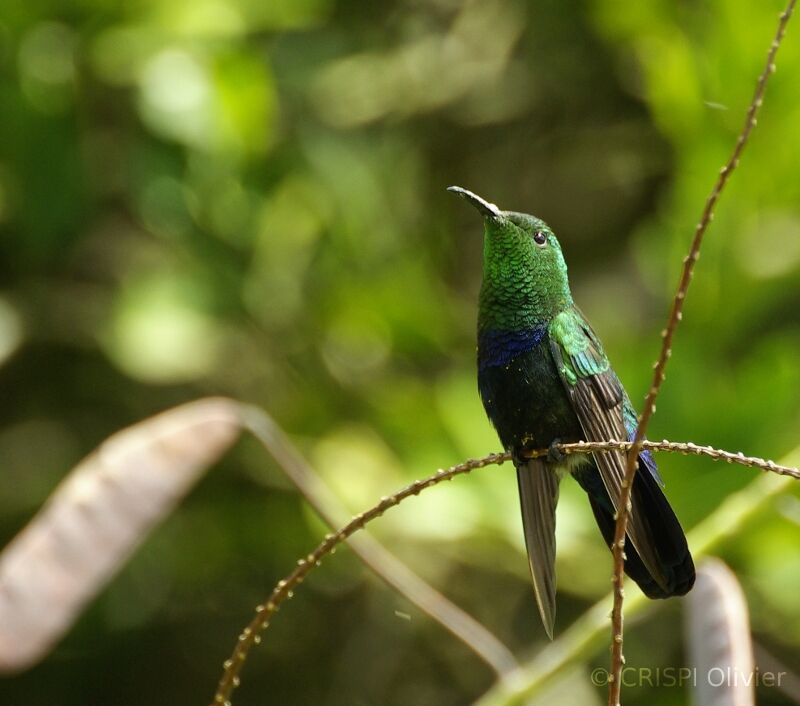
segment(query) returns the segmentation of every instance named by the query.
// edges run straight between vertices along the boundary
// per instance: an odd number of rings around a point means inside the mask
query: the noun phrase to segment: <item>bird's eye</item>
[[[536,230],[533,235],[533,240],[538,246],[543,247],[547,244],[547,237],[545,232],[541,230]]]

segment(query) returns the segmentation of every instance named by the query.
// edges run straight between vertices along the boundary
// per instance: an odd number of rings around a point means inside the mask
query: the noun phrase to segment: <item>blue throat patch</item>
[[[547,333],[547,324],[543,324],[533,328],[516,331],[505,331],[490,329],[479,332],[478,339],[478,367],[481,371],[491,367],[503,366],[519,355],[529,351],[542,342]]]

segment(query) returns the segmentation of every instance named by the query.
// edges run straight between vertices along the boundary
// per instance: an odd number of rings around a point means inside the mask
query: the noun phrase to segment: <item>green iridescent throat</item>
[[[522,331],[547,323],[560,313],[573,305],[567,274],[567,268],[556,237],[542,221],[526,214],[504,213],[501,219],[485,219],[483,282],[480,295],[479,330]],[[545,246],[535,244],[533,236],[537,231],[544,234],[547,238]]]

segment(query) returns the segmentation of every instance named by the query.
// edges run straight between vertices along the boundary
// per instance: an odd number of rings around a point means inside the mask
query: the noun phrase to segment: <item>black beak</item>
[[[488,218],[497,219],[502,217],[502,213],[496,205],[487,201],[470,191],[458,186],[449,186],[447,190],[463,198],[479,211],[483,216]]]

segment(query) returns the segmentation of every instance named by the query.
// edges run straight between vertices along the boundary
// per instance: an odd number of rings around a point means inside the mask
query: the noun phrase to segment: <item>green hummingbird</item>
[[[447,189],[466,199],[484,218],[483,278],[479,301],[477,357],[479,394],[504,448],[511,453],[516,467],[526,546],[537,605],[548,636],[552,639],[555,617],[555,513],[561,477],[570,473],[586,492],[597,523],[607,545],[611,547],[626,461],[624,452],[564,455],[557,451],[556,443],[633,439],[638,417],[598,338],[572,298],[563,254],[556,236],[547,224],[532,215],[502,210],[468,190],[454,186]],[[662,490],[663,484],[651,454],[646,450],[639,455],[640,471],[635,475],[626,541],[625,571],[650,599],[687,594],[695,581],[695,569],[683,531]],[[547,458],[526,459],[526,450],[550,448]]]

